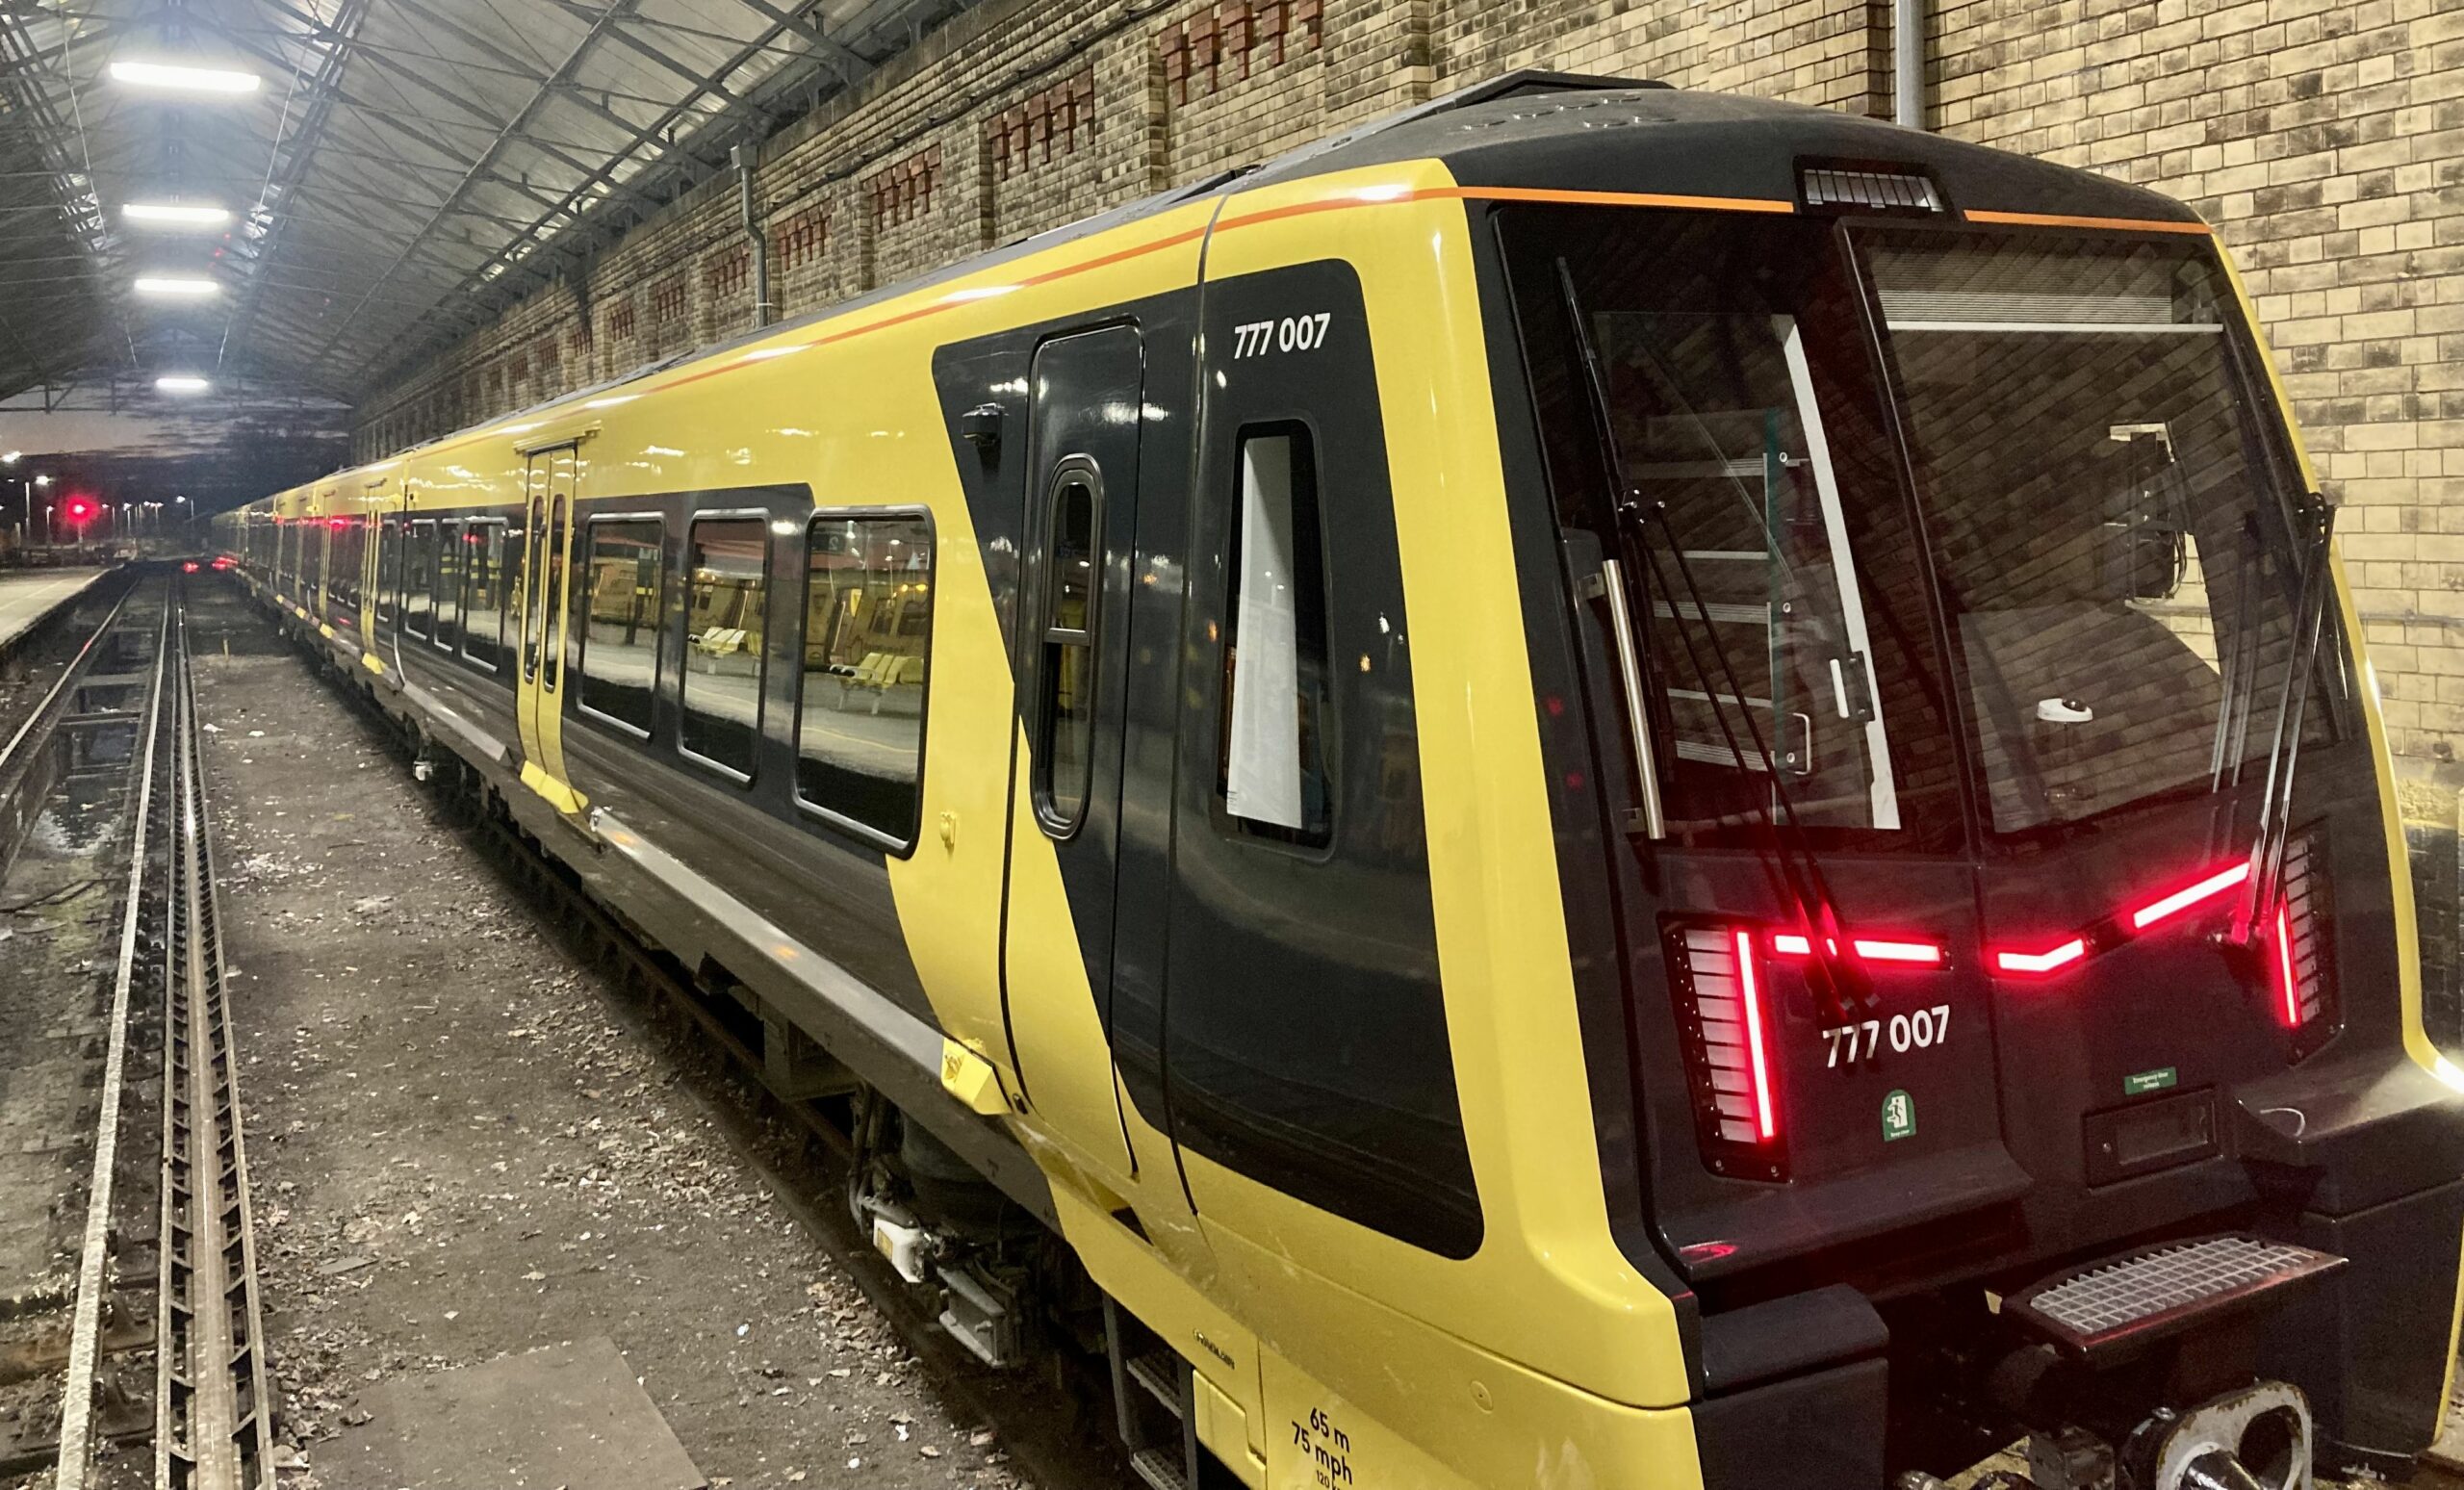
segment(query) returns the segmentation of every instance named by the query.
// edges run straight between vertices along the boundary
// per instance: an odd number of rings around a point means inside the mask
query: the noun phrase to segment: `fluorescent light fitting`
[[[230,212],[221,206],[179,203],[143,203],[132,202],[123,205],[123,217],[132,221],[194,226],[218,226],[229,221]]]
[[[212,386],[210,380],[203,376],[192,374],[164,374],[155,380],[155,388],[160,392],[171,394],[193,394],[207,392]]]
[[[221,94],[246,94],[256,92],[262,81],[257,73],[154,62],[127,61],[113,63],[108,70],[113,81],[136,87]]]
[[[211,278],[192,276],[140,276],[133,281],[134,289],[141,294],[165,296],[189,297],[211,295],[218,292],[218,284]]]

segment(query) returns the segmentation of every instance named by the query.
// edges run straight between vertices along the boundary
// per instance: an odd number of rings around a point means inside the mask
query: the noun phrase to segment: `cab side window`
[[[1333,790],[1325,766],[1325,734],[1331,727],[1324,553],[1313,438],[1307,424],[1289,422],[1245,429],[1239,450],[1240,509],[1230,565],[1233,583],[1226,641],[1219,784],[1226,812],[1245,831],[1313,846],[1329,840]]]

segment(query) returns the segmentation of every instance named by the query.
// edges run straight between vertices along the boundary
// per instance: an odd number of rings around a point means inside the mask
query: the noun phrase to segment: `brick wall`
[[[2249,282],[2340,518],[2399,754],[2447,761],[2464,739],[2464,11],[2448,0],[1929,0],[1929,127],[2148,185],[2190,201],[2222,229]],[[953,20],[845,99],[792,124],[765,145],[757,178],[778,315],[794,315],[1181,182],[1245,164],[1516,65],[1632,75],[1885,116],[1890,111],[1890,6],[1855,0],[1721,0],[1680,7],[1609,0],[992,0]],[[354,445],[361,459],[749,327],[753,310],[735,185],[719,179],[688,194],[590,265],[584,282],[541,293],[364,402]]]

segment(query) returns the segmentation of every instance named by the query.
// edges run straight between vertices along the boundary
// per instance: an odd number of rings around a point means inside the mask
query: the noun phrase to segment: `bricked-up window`
[[[521,383],[527,378],[530,371],[530,359],[527,351],[521,351],[513,354],[509,362],[508,379],[511,384],[518,388]]]
[[[783,273],[827,254],[831,211],[826,207],[815,207],[800,213],[773,228],[773,244]]]
[[[648,295],[651,321],[654,327],[664,327],[681,319],[685,313],[687,288],[684,276],[680,273],[653,287]]]
[[[1156,34],[1158,57],[1174,105],[1214,93],[1227,83],[1247,80],[1255,67],[1278,65],[1294,53],[1320,50],[1323,43],[1323,0],[1225,0]]]
[[[724,298],[742,294],[749,286],[750,249],[742,246],[713,254],[704,267],[706,285],[711,298]]]
[[[1013,174],[1075,153],[1084,142],[1091,142],[1097,132],[1094,75],[1091,65],[1031,96],[988,121],[985,129],[998,177],[1006,180]]]
[[[585,319],[578,321],[566,334],[565,347],[568,352],[578,357],[585,356],[592,345],[589,321]]]
[[[779,250],[779,269],[786,270],[810,262],[831,251],[831,210],[826,207],[809,207],[771,230],[771,242]]]
[[[635,309],[632,301],[629,298],[620,301],[606,313],[606,330],[610,340],[620,340],[631,337],[635,328]]]
[[[2304,550],[2283,493],[2296,488],[2276,425],[2244,372],[2235,299],[2208,249],[2171,244],[1878,234],[1866,247],[1906,410],[1937,563],[1953,613],[1950,634],[1994,830],[2017,835],[2098,816],[2162,797],[2209,793],[2220,762],[2265,759],[2291,658]],[[2339,643],[2326,640],[2313,700],[2332,699]],[[2333,707],[2305,711],[2305,739],[2333,738]]]
[[[557,338],[552,333],[539,338],[533,347],[532,354],[541,376],[552,379],[558,372],[560,365],[560,347]]]
[[[940,179],[941,158],[937,144],[911,156],[867,178],[867,189],[877,225],[893,225],[906,222],[931,212],[934,193]]]

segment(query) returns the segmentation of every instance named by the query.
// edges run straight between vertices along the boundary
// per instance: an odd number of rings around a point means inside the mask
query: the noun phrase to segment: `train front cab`
[[[2208,1439],[2274,1486],[2315,1441],[2322,1464],[2406,1468],[2438,1431],[2454,1333],[2464,1161],[2455,1072],[2424,1039],[2409,886],[2382,733],[2350,604],[2315,536],[2326,520],[2228,263],[2194,221],[1963,221],[1934,183],[1839,212],[1683,211],[1527,201],[1496,207],[1485,297],[1517,568],[1611,1223],[1639,1271],[1675,1283],[1705,1484],[1871,1486],[1911,1468],[1948,1475],[2025,1431],[2088,1457],[2036,1462],[2042,1484],[2119,1461],[2122,1484],[2172,1486]]]

